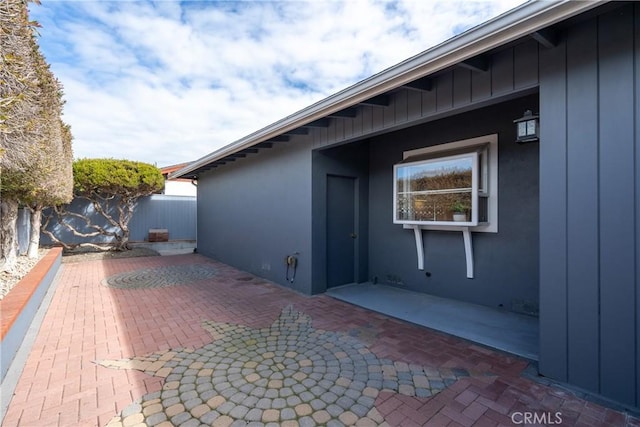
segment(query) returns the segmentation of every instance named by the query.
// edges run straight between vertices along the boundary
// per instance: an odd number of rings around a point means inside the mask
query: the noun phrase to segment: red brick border
[[[37,290],[42,280],[47,274],[54,264],[62,252],[62,248],[52,248],[34,267],[0,302],[0,328],[1,326],[0,340],[4,340],[14,323],[28,303],[33,295]]]

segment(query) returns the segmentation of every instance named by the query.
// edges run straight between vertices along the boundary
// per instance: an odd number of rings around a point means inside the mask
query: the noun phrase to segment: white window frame
[[[473,193],[475,197],[487,197],[487,222],[478,222],[477,218],[478,210],[478,200],[474,200],[475,205],[472,209],[473,218],[468,222],[438,221],[409,221],[397,220],[396,216],[397,200],[396,168],[411,163],[404,163],[394,166],[393,177],[393,217],[394,223],[402,224],[406,228],[413,228],[417,226],[421,229],[428,230],[460,231],[461,227],[467,227],[474,232],[483,232],[498,233],[498,134],[492,134],[484,136],[437,145],[403,152],[403,160],[418,156],[433,155],[433,160],[437,161],[451,157],[450,153],[454,151],[459,152],[468,149],[468,153],[461,154],[462,157],[475,153],[485,147],[486,154],[478,157],[483,164],[481,170],[483,176],[478,178],[474,172],[474,180],[477,186]],[[443,157],[436,157],[440,152]]]
[[[467,159],[471,159],[472,175],[472,180],[471,187],[468,187],[465,192],[471,193],[471,218],[467,221],[460,221],[456,222],[450,221],[424,220],[408,220],[398,219],[398,210],[397,205],[399,193],[397,186],[394,191],[394,223],[402,224],[421,225],[439,225],[474,226],[478,225],[478,199],[479,181],[478,176],[479,162],[479,156],[477,152],[472,151],[467,153],[433,158],[426,160],[422,160],[394,165],[394,175],[397,184],[398,174],[398,170],[402,168],[409,168],[452,160]],[[407,193],[422,194],[449,193],[462,192],[452,188],[452,189],[441,190],[405,192]]]

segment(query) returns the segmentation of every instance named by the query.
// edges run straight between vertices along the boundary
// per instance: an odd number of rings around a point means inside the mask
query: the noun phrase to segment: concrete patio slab
[[[488,307],[411,291],[390,286],[368,283],[350,284],[328,290],[327,295],[368,309],[387,314],[396,318],[444,332],[532,360],[538,360],[538,319],[534,317]]]
[[[386,425],[390,426],[445,425],[489,426],[518,424],[525,413],[533,413],[557,424],[604,426],[640,425],[638,418],[579,398],[568,391],[534,382],[521,375],[528,361],[323,296],[306,297],[239,270],[195,254],[174,256],[105,260],[63,265],[59,273],[57,288],[15,390],[3,422],[4,426],[35,426],[230,425],[237,426]]]

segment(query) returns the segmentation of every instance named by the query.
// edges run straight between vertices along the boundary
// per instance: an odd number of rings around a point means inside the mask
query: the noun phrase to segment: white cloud
[[[39,43],[53,70],[65,87],[65,120],[73,126],[75,157],[112,157],[146,161],[162,166],[196,159],[354,83],[427,49],[522,2],[518,0],[475,1],[451,0],[429,1],[376,1],[353,0],[344,2],[332,1],[235,2],[51,1],[32,7],[31,17],[43,25]]]

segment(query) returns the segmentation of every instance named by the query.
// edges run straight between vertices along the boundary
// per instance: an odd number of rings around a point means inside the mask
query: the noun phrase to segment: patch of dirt
[[[140,247],[136,247],[126,251],[107,251],[81,250],[64,252],[62,258],[62,263],[73,263],[94,260],[114,259],[138,257],[161,256],[158,252],[151,249]]]

